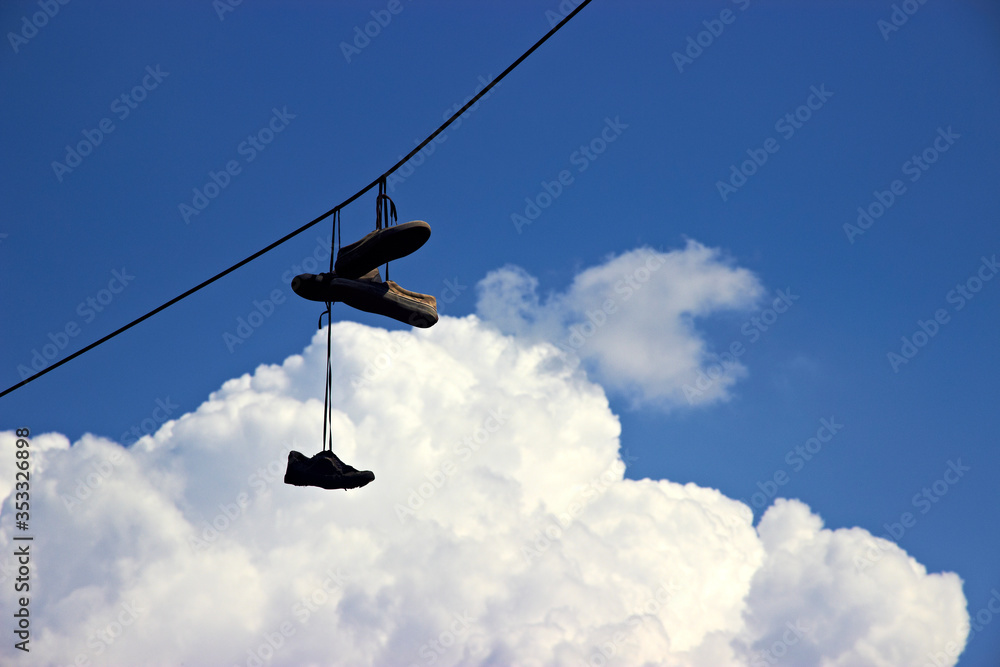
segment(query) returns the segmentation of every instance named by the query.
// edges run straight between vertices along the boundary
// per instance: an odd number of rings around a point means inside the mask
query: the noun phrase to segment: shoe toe
[[[291,282],[292,291],[301,297],[311,300],[316,300],[316,295],[322,284],[322,276],[320,275],[306,273],[295,276]]]

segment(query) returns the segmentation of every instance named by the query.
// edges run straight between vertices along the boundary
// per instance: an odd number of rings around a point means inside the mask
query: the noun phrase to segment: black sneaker
[[[410,254],[420,248],[428,239],[431,233],[430,225],[423,221],[411,221],[371,232],[357,242],[342,247],[338,253],[335,265],[335,273],[342,278],[360,278],[371,270],[388,262]]]
[[[344,463],[331,451],[322,451],[310,458],[294,450],[289,452],[287,468],[284,478],[285,484],[300,486],[314,486],[326,489],[349,489],[362,487],[374,480],[374,474],[370,471],[360,471]]]

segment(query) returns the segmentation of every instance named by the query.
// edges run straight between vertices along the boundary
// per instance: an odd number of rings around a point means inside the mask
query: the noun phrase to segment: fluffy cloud
[[[717,251],[690,240],[684,249],[665,252],[642,248],[621,254],[579,273],[564,293],[549,294],[543,301],[538,295],[538,280],[513,265],[492,272],[480,283],[478,313],[505,332],[555,342],[565,353],[583,360],[602,385],[632,397],[635,401],[663,406],[704,404],[728,398],[730,388],[747,370],[726,350],[715,356],[695,328],[695,319],[721,312],[746,310],[755,305],[764,291],[753,273],[734,266]]]
[[[374,483],[350,493],[286,486],[280,481],[289,447],[313,454],[320,444],[326,339],[320,331],[302,354],[227,382],[195,411],[173,420],[129,449],[89,434],[72,445],[58,433],[33,437],[31,665],[406,665],[505,664],[676,665],[915,665],[950,642],[964,643],[965,600],[956,574],[929,574],[896,546],[887,543],[870,566],[858,567],[873,538],[861,528],[830,530],[800,501],[777,501],[754,528],[750,509],[712,489],[664,480],[625,480],[619,426],[603,391],[553,345],[505,334],[473,317],[443,318],[433,329],[391,332],[347,322],[334,323],[335,449],[349,463],[376,471]],[[13,458],[0,458],[0,537],[5,595],[11,590]],[[574,283],[570,296],[610,282],[622,268],[615,264]],[[718,277],[731,291],[716,303],[738,303],[747,287]],[[6,641],[0,648],[0,663],[29,662]],[[673,296],[674,325],[686,308]],[[4,452],[13,449],[13,433],[1,434]],[[680,325],[672,336],[692,335]]]

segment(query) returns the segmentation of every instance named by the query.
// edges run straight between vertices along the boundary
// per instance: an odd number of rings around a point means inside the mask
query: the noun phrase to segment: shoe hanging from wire
[[[421,247],[430,238],[431,228],[426,222],[419,220],[394,225],[397,218],[396,205],[384,192],[385,184],[383,180],[376,201],[376,229],[354,243],[340,247],[332,270],[328,273],[298,275],[292,282],[293,291],[303,298],[323,303],[340,302],[362,311],[383,315],[415,327],[428,328],[438,321],[436,299],[432,296],[409,290],[388,279],[383,281],[378,268],[384,264],[388,272],[388,262],[409,255]]]
[[[362,487],[374,480],[374,474],[370,471],[360,471],[341,461],[333,451],[333,413],[332,324],[332,301],[326,301],[326,309],[319,317],[318,328],[323,329],[323,316],[327,316],[327,337],[322,446],[320,452],[310,458],[294,450],[289,452],[284,483],[297,486],[314,486],[326,489],[348,489]],[[331,237],[339,239],[340,218],[338,210],[333,217],[334,233]],[[331,246],[331,273],[335,248]]]

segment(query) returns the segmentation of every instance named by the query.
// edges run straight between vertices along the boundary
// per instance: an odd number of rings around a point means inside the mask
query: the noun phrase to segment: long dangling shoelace
[[[332,338],[332,302],[326,302],[326,310],[319,316],[318,328],[322,328],[323,315],[327,315],[327,344],[324,407],[322,451],[332,451],[333,436],[332,431]],[[333,231],[331,238],[330,273],[334,273],[334,259],[336,255],[333,238],[336,237],[338,247],[340,243],[340,212],[338,208],[333,214]]]

